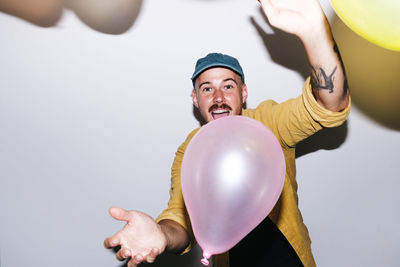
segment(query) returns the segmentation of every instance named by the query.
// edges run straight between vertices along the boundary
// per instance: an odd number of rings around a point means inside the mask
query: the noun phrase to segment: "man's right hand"
[[[104,246],[107,248],[112,248],[117,246],[121,246],[116,255],[117,259],[122,261],[129,258],[128,267],[135,267],[142,262],[146,262],[150,263],[154,262],[155,258],[164,251],[167,245],[167,239],[159,224],[156,223],[153,218],[144,213],[137,211],[129,211],[116,207],[112,207],[109,211],[110,215],[117,220],[122,221],[126,221],[126,224],[121,231],[118,232],[104,241]]]

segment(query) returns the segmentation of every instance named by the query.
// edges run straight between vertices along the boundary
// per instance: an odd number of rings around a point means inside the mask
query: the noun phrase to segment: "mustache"
[[[229,105],[225,104],[219,104],[221,105],[215,104],[213,105],[209,108],[209,112],[210,112],[214,110],[219,108],[222,109],[228,109],[230,112],[232,109]]]

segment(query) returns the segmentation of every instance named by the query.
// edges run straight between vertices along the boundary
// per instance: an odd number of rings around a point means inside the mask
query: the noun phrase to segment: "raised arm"
[[[271,25],[282,30],[295,35],[302,41],[306,51],[310,65],[311,75],[311,85],[313,90],[313,94],[318,103],[325,108],[334,112],[343,110],[349,104],[349,94],[346,77],[343,64],[336,44],[333,38],[329,24],[317,0],[259,0],[266,15]]]
[[[118,232],[109,238],[105,239],[104,244],[106,248],[112,248],[120,246],[120,248],[116,255],[118,260],[130,259],[128,262],[128,267],[135,267],[143,262],[152,263],[158,255],[166,250],[172,252],[178,253],[184,250],[189,243],[189,237],[184,228],[174,221],[170,220],[165,220],[161,221],[157,224],[154,219],[144,213],[137,211],[129,211],[119,208],[110,208],[110,215],[114,218],[121,221],[126,221],[126,225]]]

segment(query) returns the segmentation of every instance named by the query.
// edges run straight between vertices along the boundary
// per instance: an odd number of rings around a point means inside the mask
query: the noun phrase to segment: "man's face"
[[[199,109],[200,113],[206,122],[208,122],[221,117],[232,115],[241,115],[242,105],[247,100],[247,89],[246,85],[242,83],[241,77],[230,69],[219,67],[212,68],[205,71],[198,76],[195,81],[195,87],[192,93],[193,104]]]

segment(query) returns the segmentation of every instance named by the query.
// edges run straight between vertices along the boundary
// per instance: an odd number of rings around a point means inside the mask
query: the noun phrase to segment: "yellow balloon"
[[[347,26],[355,32],[367,40],[380,46],[391,50],[400,51],[400,0],[330,0],[331,3],[336,13]]]

